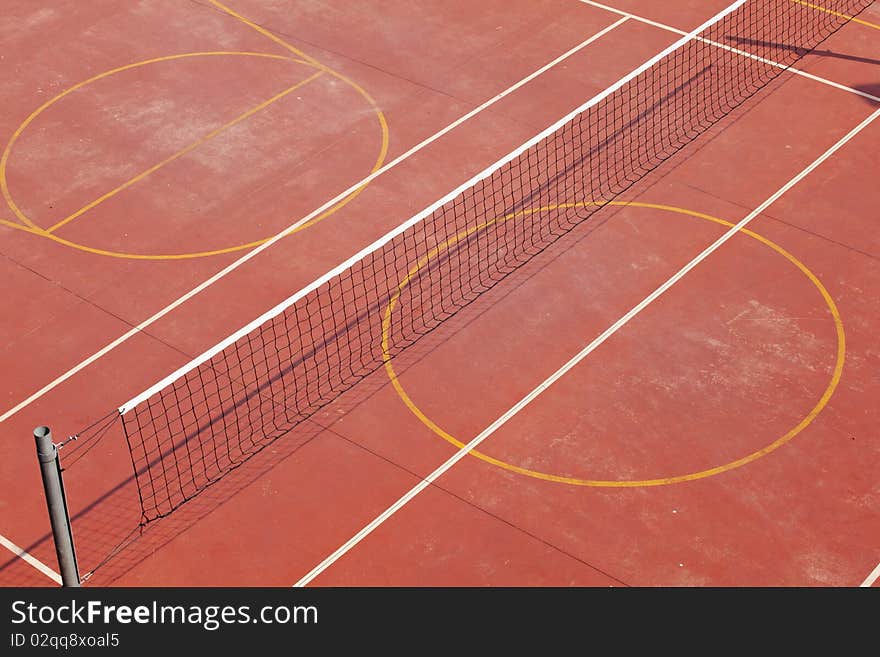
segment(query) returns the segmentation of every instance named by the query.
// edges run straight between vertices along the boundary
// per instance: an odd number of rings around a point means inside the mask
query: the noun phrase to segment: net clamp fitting
[[[63,447],[70,442],[78,440],[79,435],[75,434],[70,436],[67,439],[55,444],[55,447],[59,449]]]

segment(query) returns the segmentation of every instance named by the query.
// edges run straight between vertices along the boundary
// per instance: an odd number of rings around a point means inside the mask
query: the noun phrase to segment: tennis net
[[[787,0],[739,0],[501,160],[259,318],[119,408],[141,502],[142,524],[165,516],[317,412],[602,208],[773,80],[868,5],[872,0],[826,0],[821,4]]]

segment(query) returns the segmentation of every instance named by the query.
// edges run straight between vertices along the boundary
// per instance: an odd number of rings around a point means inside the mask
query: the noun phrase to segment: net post
[[[57,556],[64,587],[79,587],[81,583],[74,548],[71,524],[67,507],[57,446],[53,442],[49,427],[39,426],[33,430],[37,453]]]

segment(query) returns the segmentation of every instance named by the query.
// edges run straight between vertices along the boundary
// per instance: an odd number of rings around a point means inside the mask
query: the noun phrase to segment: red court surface
[[[874,586],[880,574],[880,417],[880,238],[876,229],[880,198],[880,3],[875,2],[774,82],[624,194],[413,346],[169,516],[142,527],[128,446],[117,426],[95,443],[64,445],[61,454],[81,573],[86,586]],[[270,0],[153,0],[137,3],[12,0],[0,20],[3,87],[0,238],[3,302],[0,425],[0,586],[54,586],[58,571],[32,439],[35,426],[50,425],[57,442],[95,422],[486,168],[722,10],[729,2],[531,1],[302,3]],[[773,197],[766,209],[509,418],[508,411],[728,230]],[[501,417],[506,419],[478,447],[435,476],[431,474]],[[371,531],[336,553],[369,524]]]

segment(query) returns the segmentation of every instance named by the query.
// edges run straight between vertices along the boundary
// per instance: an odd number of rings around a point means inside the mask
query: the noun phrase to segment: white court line
[[[786,70],[797,75],[865,98],[880,104],[880,97],[801,70],[767,59],[728,45],[708,39],[697,37],[699,41],[774,67]],[[683,30],[625,11],[590,0],[578,0],[584,4],[597,8],[667,31],[681,35],[686,34]]]
[[[360,188],[391,169],[462,124],[581,50],[622,25],[630,19],[623,17],[600,31],[469,112],[350,187],[322,205],[266,242],[249,252],[182,296],[61,375],[0,416],[0,423],[17,413],[140,332],[283,238],[298,227],[314,218]],[[6,543],[0,541],[7,548]]]
[[[573,119],[599,103],[658,62],[691,40],[701,31],[741,7],[747,0],[737,0],[718,14],[678,40],[596,95],[520,146],[383,236],[292,295],[226,338],[122,405],[119,409],[120,414],[125,414],[157,392],[165,388],[261,325],[280,314],[299,300],[348,269],[355,263],[383,247],[396,237],[422,221],[436,210],[490,176],[506,164],[554,133]]]
[[[60,585],[63,583],[61,575],[48,566],[37,559],[8,539],[0,534],[0,545],[6,548],[14,554]]]
[[[376,251],[441,207],[495,172],[590,108],[596,105],[661,60],[695,38],[701,32],[743,6],[747,0],[738,0],[664,49],[622,78],[508,154],[397,227],[257,318],[122,405],[119,409],[120,414],[125,414],[156,393],[170,385],[261,325],[279,315],[299,300],[337,276],[368,255]]]
[[[434,471],[363,528],[296,583],[296,587],[305,586],[345,554],[475,448],[579,362],[609,338],[652,302],[760,214],[880,116],[880,109],[878,109],[755,209],[639,303],[548,378]]]
[[[875,567],[875,568],[862,583],[859,587],[872,587],[875,582],[880,578],[880,563]]]
[[[279,233],[266,242],[246,254],[109,344],[88,358],[84,360],[0,416],[1,423],[38,399],[83,369],[108,353],[135,335],[236,269],[246,262],[271,246],[300,226],[309,221],[373,180],[399,164],[471,118],[520,88],[540,75],[623,24],[628,18],[624,17],[595,34],[586,40],[479,106],[353,185]]]
[[[119,407],[119,414],[126,414],[142,402],[207,361],[261,325],[285,311],[302,298],[350,268],[354,264],[387,244],[396,237],[422,221],[433,212],[492,174],[530,148],[555,132],[578,115],[595,105],[694,36],[689,34],[659,53],[623,78],[619,80],[526,142],[427,207],[329,271],[215,345]],[[626,17],[593,36],[587,42],[593,41],[622,23]],[[727,15],[748,0],[737,0],[721,14]]]

